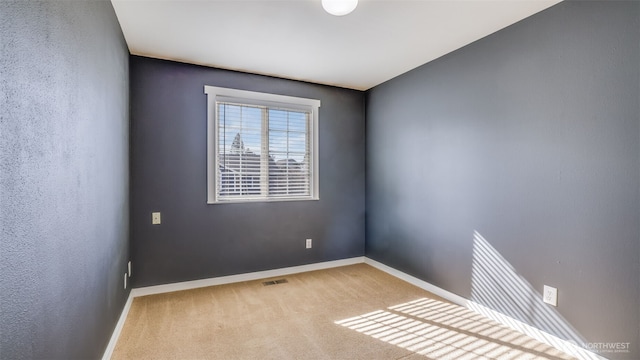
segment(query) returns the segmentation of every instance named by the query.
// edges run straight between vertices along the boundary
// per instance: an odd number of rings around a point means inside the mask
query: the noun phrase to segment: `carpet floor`
[[[477,359],[520,360],[537,359],[574,359],[569,355],[396,278],[365,264],[297,274],[278,278],[230,284],[135,298],[111,359],[432,359],[470,360]],[[262,283],[281,279],[287,282],[266,285]]]

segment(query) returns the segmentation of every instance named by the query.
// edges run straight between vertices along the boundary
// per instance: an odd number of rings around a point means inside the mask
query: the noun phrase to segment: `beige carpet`
[[[264,286],[262,281],[282,279],[269,279],[135,298],[111,359],[388,359],[499,359],[504,360],[547,359],[573,359],[568,355],[523,335],[364,264],[286,276],[287,283]]]

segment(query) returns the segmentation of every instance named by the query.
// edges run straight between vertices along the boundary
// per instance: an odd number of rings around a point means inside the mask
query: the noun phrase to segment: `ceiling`
[[[340,17],[329,15],[323,9],[319,0],[111,0],[129,48],[132,54],[331,85],[360,90],[365,90],[486,36],[559,2],[559,0],[410,0],[361,0],[353,13]]]

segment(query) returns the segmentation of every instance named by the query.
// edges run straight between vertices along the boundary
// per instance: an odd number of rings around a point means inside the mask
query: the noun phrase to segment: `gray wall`
[[[566,339],[578,342],[630,342],[630,353],[602,353],[614,359],[640,359],[640,166],[639,49],[640,29],[640,2],[588,2],[565,2],[370,90],[367,96],[367,226],[366,255],[457,294],[469,298]],[[559,305],[556,309],[541,303],[540,297],[544,283],[559,288]]]
[[[107,1],[73,2],[0,1],[0,325],[0,359],[85,359],[101,357],[128,295],[123,288],[123,277],[128,257],[129,222],[128,197],[129,182],[128,139],[128,52],[111,4]]]
[[[360,256],[364,254],[365,168],[364,93],[325,86],[133,56],[131,60],[132,184],[132,253],[136,287],[250,272]],[[203,85],[210,85],[317,99],[321,100],[320,117],[320,201],[309,201],[206,205],[206,143],[207,103]],[[154,210],[162,212],[162,225],[151,225],[151,214]],[[313,248],[306,251],[304,244],[306,237],[314,240]]]

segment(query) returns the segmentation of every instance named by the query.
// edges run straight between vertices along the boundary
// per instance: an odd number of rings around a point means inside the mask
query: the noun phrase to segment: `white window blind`
[[[209,203],[218,203],[244,201],[305,200],[317,199],[317,116],[319,101],[299,98],[221,88],[204,87],[209,99]]]

